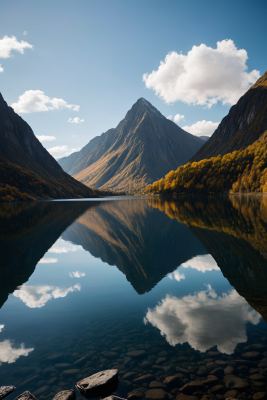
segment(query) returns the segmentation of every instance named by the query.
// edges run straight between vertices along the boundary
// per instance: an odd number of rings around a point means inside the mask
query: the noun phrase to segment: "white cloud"
[[[82,246],[78,245],[73,245],[72,243],[64,241],[63,239],[59,238],[54,244],[48,251],[50,253],[56,253],[58,254],[71,252],[75,252],[78,250],[83,250]]]
[[[40,259],[38,263],[43,264],[57,263],[58,260],[55,258],[43,258],[41,259]]]
[[[40,142],[51,141],[56,140],[56,137],[52,136],[40,135],[35,136],[37,137]]]
[[[25,31],[24,30],[23,35],[27,35],[27,31]]]
[[[67,156],[74,152],[76,152],[80,150],[80,148],[69,148],[68,146],[64,145],[60,146],[56,146],[52,148],[48,149],[48,151],[52,156],[56,158],[63,157]]]
[[[0,332],[3,330],[4,326],[5,325],[0,325]]]
[[[149,309],[144,320],[145,324],[149,322],[160,330],[161,334],[165,337],[169,344],[173,346],[188,342],[193,349],[204,352],[216,345],[220,352],[228,354],[232,354],[235,348],[238,343],[244,343],[247,341],[246,328],[246,323],[250,322],[255,325],[259,323],[261,316],[255,310],[251,310],[245,299],[238,294],[235,290],[222,294],[222,296],[217,296],[216,292],[208,285],[207,290],[179,298],[168,295],[153,309]]]
[[[1,63],[0,65],[0,72],[3,72],[5,70],[1,67]]]
[[[19,348],[13,348],[13,343],[9,340],[7,339],[2,342],[0,342],[0,365],[4,362],[8,363],[9,364],[13,363],[21,356],[29,356],[27,355],[35,349],[33,348],[25,348],[23,343],[21,344]]]
[[[11,105],[15,112],[20,113],[28,113],[46,111],[53,110],[57,110],[65,108],[74,110],[75,111],[79,111],[80,106],[66,103],[67,102],[62,99],[55,98],[51,98],[45,95],[43,91],[37,90],[29,90],[24,92],[19,98],[18,102]]]
[[[209,271],[216,270],[220,271],[220,269],[217,264],[216,262],[211,255],[206,255],[202,256],[197,256],[193,258],[182,264],[181,263],[181,267],[188,268],[196,269],[197,270],[204,273],[204,272]]]
[[[198,121],[198,122],[190,126],[183,126],[182,129],[196,136],[212,136],[212,135],[217,128],[219,124],[219,122],[215,122],[203,120],[202,121]]]
[[[28,307],[33,308],[40,308],[44,306],[47,302],[53,298],[56,299],[65,297],[68,293],[73,292],[76,290],[80,291],[81,287],[78,283],[72,287],[66,288],[62,288],[51,286],[46,285],[40,286],[33,286],[23,285],[13,292],[13,295],[23,301]]]
[[[179,121],[184,120],[185,116],[184,118],[184,115],[177,114],[174,116],[171,115],[166,118],[170,120],[171,120],[178,124]]]
[[[32,45],[22,40],[21,42],[17,41],[17,39],[15,36],[9,37],[4,35],[3,39],[0,39],[0,58],[4,58],[4,59],[12,57],[12,56],[11,52],[14,50],[20,52],[18,53],[24,54],[24,49],[28,48],[32,49],[33,47]]]
[[[182,274],[177,271],[172,272],[174,273],[169,273],[167,276],[171,279],[173,279],[179,281],[186,278],[185,277],[185,276],[182,272]]]
[[[73,118],[69,118],[68,122],[73,123],[80,124],[84,122],[84,119],[81,119],[77,117]]]
[[[195,46],[185,55],[172,51],[165,58],[165,60],[160,62],[160,66],[150,74],[144,74],[143,79],[147,88],[151,89],[167,103],[172,103],[178,101],[182,101],[188,104],[201,105],[210,107],[220,101],[224,104],[235,104],[238,100],[260,76],[259,71],[255,70],[248,73],[246,64],[248,57],[246,50],[237,48],[232,40],[223,40],[217,43],[217,48],[214,49],[203,44],[199,46]]]
[[[85,275],[85,273],[77,271],[75,272],[68,273],[70,274],[68,275],[72,278],[77,278],[84,277]]]

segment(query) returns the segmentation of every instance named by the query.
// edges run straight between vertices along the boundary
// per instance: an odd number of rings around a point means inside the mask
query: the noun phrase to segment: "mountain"
[[[243,149],[254,143],[267,129],[267,71],[239,100],[230,110],[228,115],[223,119],[211,137],[195,155],[189,160],[192,162],[222,155],[238,150]]]
[[[115,129],[111,129],[90,141],[81,151],[59,160],[60,164],[64,170],[85,184],[96,188],[121,190],[131,192],[142,189],[149,183],[164,176],[167,172],[183,164],[198,151],[203,144],[203,140],[186,132],[164,116],[145,99],[140,98],[127,113],[125,117]]]
[[[78,219],[62,234],[62,238],[75,244],[80,245],[94,256],[111,265],[115,265],[126,277],[138,294],[143,294],[152,290],[168,273],[172,273],[179,265],[198,255],[208,254],[204,247],[185,225],[178,222],[150,206],[145,198],[129,200],[99,202],[99,206],[85,213]]]
[[[12,192],[15,197],[20,193],[23,199],[23,191],[35,197],[65,198],[86,197],[93,197],[98,195],[95,191],[78,182],[66,173],[42,145],[36,137],[28,124],[9,107],[0,93],[0,166],[1,170],[0,181],[0,199],[4,200],[7,193],[12,200]],[[12,186],[12,190],[5,185]],[[26,200],[29,196],[25,195]]]
[[[211,137],[208,136],[197,136],[204,141],[206,141]]]

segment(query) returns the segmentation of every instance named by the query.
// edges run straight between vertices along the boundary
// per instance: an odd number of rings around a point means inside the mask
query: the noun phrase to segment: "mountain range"
[[[101,135],[94,138],[80,151],[58,160],[64,170],[83,183],[94,188],[120,190],[131,192],[135,192],[144,188],[148,184],[162,177],[172,169],[176,169],[190,158],[200,149],[205,141],[185,131],[164,116],[144,98],[140,98],[127,113],[125,117],[115,129],[111,129]]]
[[[23,191],[35,197],[46,198],[66,198],[89,197],[99,197],[100,193],[87,187],[70,176],[64,171],[57,162],[41,144],[34,134],[30,126],[8,106],[0,93],[0,166],[1,170],[0,179],[0,196],[3,200],[7,191],[14,194],[20,193],[23,198]],[[12,201],[12,195],[10,197]]]

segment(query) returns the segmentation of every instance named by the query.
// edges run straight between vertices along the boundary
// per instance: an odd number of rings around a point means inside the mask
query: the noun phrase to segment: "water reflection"
[[[33,348],[25,348],[25,346],[23,343],[17,348],[14,347],[14,343],[10,340],[7,339],[1,342],[0,343],[0,364],[5,363],[11,364],[15,362],[19,357],[24,356],[29,356],[27,355],[35,349]]]
[[[250,322],[255,325],[260,322],[260,316],[255,310],[251,310],[246,301],[234,290],[219,296],[216,293],[209,285],[206,290],[180,298],[168,295],[163,299],[159,303],[154,309],[149,309],[144,320],[145,324],[150,323],[159,329],[170,345],[174,346],[178,344],[189,343],[193,349],[205,352],[212,347],[217,346],[218,350],[223,353],[229,354],[233,353],[238,343],[243,343],[247,341],[246,328],[246,323]]]

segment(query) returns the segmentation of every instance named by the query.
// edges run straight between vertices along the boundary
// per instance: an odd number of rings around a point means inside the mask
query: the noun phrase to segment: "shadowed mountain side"
[[[149,199],[149,203],[164,212],[171,218],[175,218],[187,225],[190,230],[201,242],[216,261],[223,274],[237,291],[254,309],[260,313],[267,323],[267,196],[243,196],[238,196],[210,197],[198,196],[192,197],[184,196],[171,200],[159,198]]]
[[[148,184],[164,176],[172,169],[176,169],[194,155],[199,148],[204,144],[203,140],[185,131],[166,118],[154,107],[147,100],[140,98],[127,113],[125,117],[115,129],[111,129],[100,136],[93,139],[79,152],[59,160],[59,164],[69,173],[85,184],[97,188],[134,192],[143,188]]]
[[[267,323],[267,253],[263,254],[259,251],[255,250],[252,246],[243,239],[239,239],[221,232],[216,232],[198,228],[192,227],[190,229],[203,244],[210,253],[217,263],[223,274],[227,278],[229,282],[235,289],[256,311],[260,313]]]
[[[82,203],[76,204],[64,203],[55,203],[13,204],[3,203],[0,207],[0,252],[1,256],[0,267],[0,309],[7,299],[9,294],[14,292],[17,287],[27,282],[34,271],[37,263],[60,236],[65,229],[80,215],[90,207],[94,207],[96,203],[89,204]]]
[[[7,185],[14,187],[21,192],[25,192],[38,197],[66,198],[89,197],[99,197],[102,195],[97,191],[93,190],[77,181],[67,174],[50,154],[42,145],[34,134],[30,126],[18,115],[7,105],[0,92],[0,167],[1,171],[0,180],[0,198],[5,196],[2,194],[7,194],[4,186]]]
[[[148,292],[169,273],[194,256],[207,254],[206,250],[185,225],[181,224],[147,205],[147,199],[140,199],[140,201],[132,200],[109,202],[102,204],[92,212],[86,212],[63,233],[62,238],[75,244],[80,245],[94,256],[111,265],[116,265],[118,269],[124,273],[127,279],[139,294]]]
[[[260,138],[260,137],[267,129],[267,71],[239,100],[236,105],[232,106],[227,116],[223,118],[223,119],[211,137],[195,155],[189,160],[193,162],[211,158],[219,155],[224,155],[233,151],[246,148]]]

